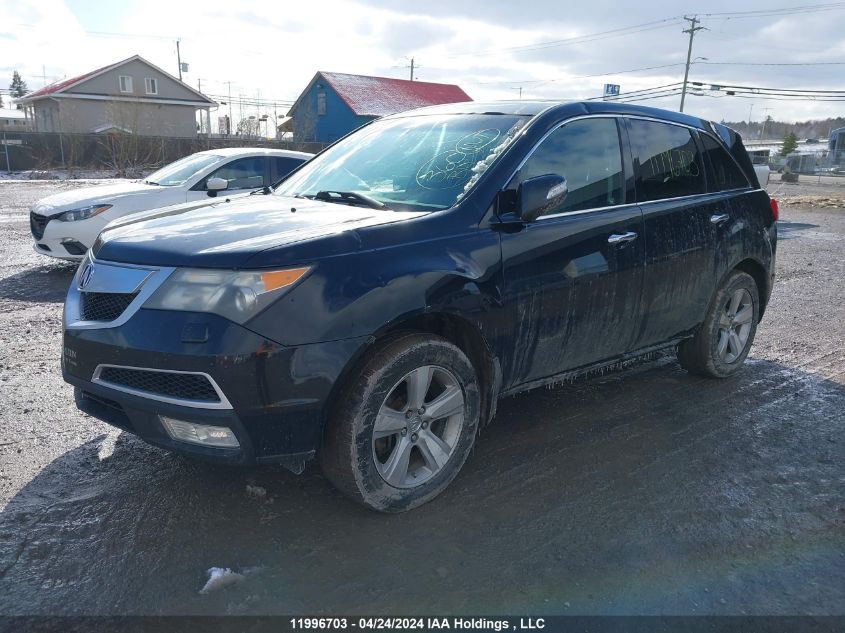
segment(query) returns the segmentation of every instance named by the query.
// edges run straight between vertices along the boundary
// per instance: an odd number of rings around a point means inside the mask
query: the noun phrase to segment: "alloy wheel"
[[[392,388],[379,410],[374,424],[372,441],[374,462],[381,477],[389,484],[397,488],[411,488],[421,485],[441,471],[451,456],[459,440],[464,422],[465,399],[462,387],[452,372],[440,366],[426,365],[409,372]]]
[[[738,288],[729,297],[719,318],[717,334],[717,352],[720,359],[724,362],[729,364],[735,362],[742,354],[747,344],[751,331],[754,310],[752,296],[746,288]]]

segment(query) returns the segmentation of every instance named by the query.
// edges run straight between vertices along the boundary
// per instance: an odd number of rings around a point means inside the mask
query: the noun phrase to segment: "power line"
[[[814,66],[837,65],[845,65],[845,62],[787,62],[781,63],[759,62],[720,62],[698,61],[693,64],[732,66],[775,66],[779,67],[790,66]]]
[[[807,14],[839,10],[845,9],[845,2],[839,2],[837,3],[832,3],[781,8],[779,9],[766,9],[750,11],[726,12],[705,13],[699,14],[710,19],[741,19],[763,17],[768,17],[782,15]]]
[[[453,53],[449,57],[470,56],[481,56],[511,52],[526,52],[567,45],[571,45],[590,42],[601,39],[607,39],[615,37],[620,37],[646,31],[672,26],[680,21],[680,17],[673,17],[610,30],[568,38],[535,43],[521,46],[501,48],[478,51],[469,51]]]

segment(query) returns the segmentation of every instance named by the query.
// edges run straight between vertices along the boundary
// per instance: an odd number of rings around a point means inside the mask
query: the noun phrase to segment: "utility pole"
[[[182,81],[182,67],[180,51],[180,41],[178,38],[176,41],[177,56],[178,70],[178,76],[180,81]]]
[[[415,61],[413,56],[410,61],[410,81],[414,81],[414,67]]]
[[[690,25],[689,29],[685,29],[681,32],[689,33],[689,39],[688,52],[686,60],[685,71],[682,88],[680,107],[680,112],[684,112],[684,105],[687,88],[688,79],[693,41],[694,36],[696,32],[705,28],[701,26],[696,26],[700,22],[696,16],[690,17],[684,16],[684,20],[688,21]]]
[[[230,81],[225,82],[228,86],[228,102],[227,100],[228,105],[229,117],[227,129],[227,135],[231,135],[232,125],[232,99],[231,86],[232,82]]]
[[[769,119],[768,115],[764,114],[763,122],[761,131],[760,136],[760,138],[762,141],[764,136],[766,125]],[[773,108],[763,108],[764,113],[765,113],[771,110]]]

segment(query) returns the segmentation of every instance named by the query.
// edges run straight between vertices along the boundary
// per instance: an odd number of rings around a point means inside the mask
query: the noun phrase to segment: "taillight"
[[[779,208],[778,203],[776,199],[772,198],[770,201],[770,205],[774,221],[779,221]]]

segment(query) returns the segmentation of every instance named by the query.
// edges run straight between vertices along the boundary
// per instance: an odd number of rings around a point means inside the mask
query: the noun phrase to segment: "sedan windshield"
[[[199,171],[213,164],[221,159],[220,155],[200,154],[193,154],[178,160],[165,166],[149,175],[144,181],[150,184],[165,186],[176,186],[181,185]]]
[[[276,195],[307,197],[345,204],[395,210],[438,210],[451,207],[462,198],[497,156],[504,150],[527,119],[521,116],[489,114],[485,115],[421,115],[378,121],[349,136],[313,159],[281,184],[275,191]]]

